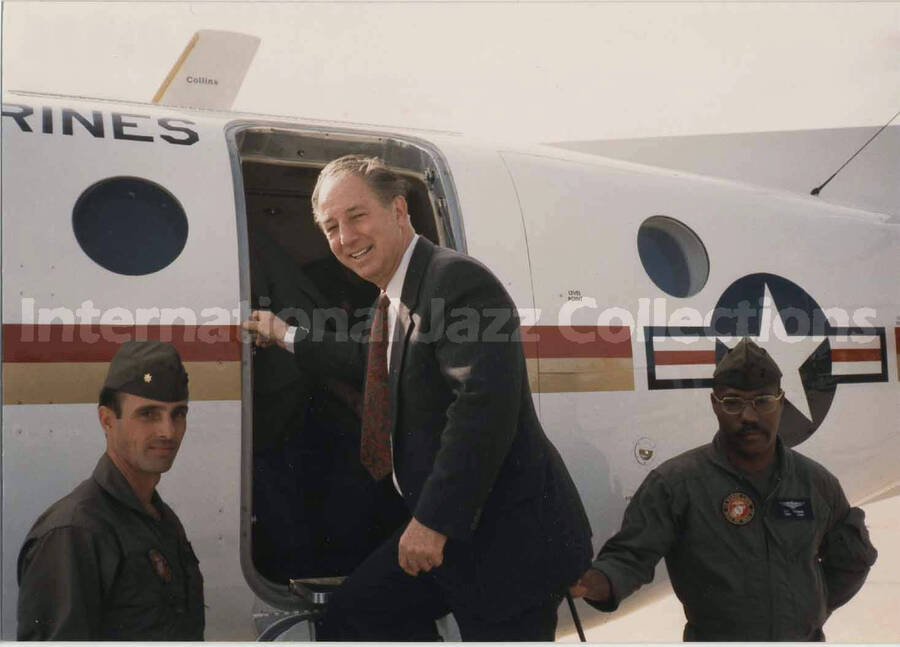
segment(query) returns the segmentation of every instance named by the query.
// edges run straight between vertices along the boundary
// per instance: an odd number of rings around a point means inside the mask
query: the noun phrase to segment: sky
[[[199,29],[232,30],[259,36],[262,42],[234,106],[234,110],[303,117],[457,131],[481,137],[528,142],[646,137],[883,125],[900,107],[900,3],[537,2],[533,3],[469,2],[94,2],[8,2],[3,3],[2,79],[4,88],[149,101],[193,33]]]

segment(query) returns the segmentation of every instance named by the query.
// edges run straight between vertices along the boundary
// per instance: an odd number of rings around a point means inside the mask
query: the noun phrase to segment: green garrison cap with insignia
[[[176,348],[172,344],[156,341],[128,341],[123,344],[113,357],[103,386],[114,390],[164,402],[176,402],[188,399],[188,377]]]
[[[779,384],[782,374],[778,366],[767,352],[751,340],[745,337],[726,353],[718,363],[713,375],[713,386],[726,386],[743,390],[751,390]]]

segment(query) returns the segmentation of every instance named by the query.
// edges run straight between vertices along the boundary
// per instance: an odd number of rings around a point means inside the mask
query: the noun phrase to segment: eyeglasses
[[[784,395],[782,390],[778,395],[766,394],[756,396],[750,399],[745,399],[733,396],[727,396],[723,398],[718,398],[713,392],[712,396],[719,404],[726,413],[734,415],[742,413],[747,404],[751,406],[759,413],[772,413],[777,407],[777,405]]]

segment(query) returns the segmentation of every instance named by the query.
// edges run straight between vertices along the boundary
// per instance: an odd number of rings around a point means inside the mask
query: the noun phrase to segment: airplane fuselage
[[[26,532],[44,509],[89,475],[105,444],[96,420],[96,399],[107,364],[118,343],[135,336],[173,341],[190,373],[191,403],[187,434],[172,471],[164,475],[158,491],[182,519],[206,577],[207,639],[251,639],[257,634],[251,615],[265,604],[285,610],[296,604],[286,586],[259,572],[254,511],[254,402],[262,402],[260,360],[238,330],[241,321],[270,294],[258,286],[260,248],[274,242],[288,267],[311,273],[331,262],[326,243],[309,215],[309,194],[319,168],[335,157],[355,151],[379,155],[412,181],[411,210],[418,233],[483,261],[502,281],[519,308],[529,378],[543,426],[571,469],[591,519],[597,549],[618,528],[627,500],[654,465],[711,439],[716,428],[707,393],[717,353],[742,335],[758,338],[782,366],[788,409],[781,435],[839,477],[851,501],[859,501],[897,482],[896,454],[900,450],[898,360],[900,341],[900,221],[797,195],[542,147],[523,148],[471,142],[457,135],[13,93],[4,96],[2,160],[3,374],[3,639],[15,636],[16,557]]]

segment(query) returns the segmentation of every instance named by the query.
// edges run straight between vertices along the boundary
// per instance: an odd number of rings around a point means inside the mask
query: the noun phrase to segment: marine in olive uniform
[[[600,610],[613,611],[625,597],[653,579],[655,565],[664,557],[674,591],[683,605],[687,621],[683,639],[722,641],[825,640],[822,628],[830,613],[858,592],[878,554],[870,543],[862,509],[850,507],[837,479],[821,465],[784,446],[777,433],[783,407],[780,370],[767,352],[745,337],[721,359],[714,373],[711,404],[720,426],[712,442],[668,460],[648,474],[626,509],[621,530],[607,541],[590,568],[572,590]]]
[[[113,358],[99,399],[98,416],[108,444],[92,475],[40,516],[26,538],[18,559],[19,598],[17,636],[19,640],[203,640],[204,627],[203,583],[196,556],[175,513],[162,500],[155,489],[162,473],[170,470],[185,432],[188,407],[188,378],[176,349],[170,344],[150,341],[124,343]]]

